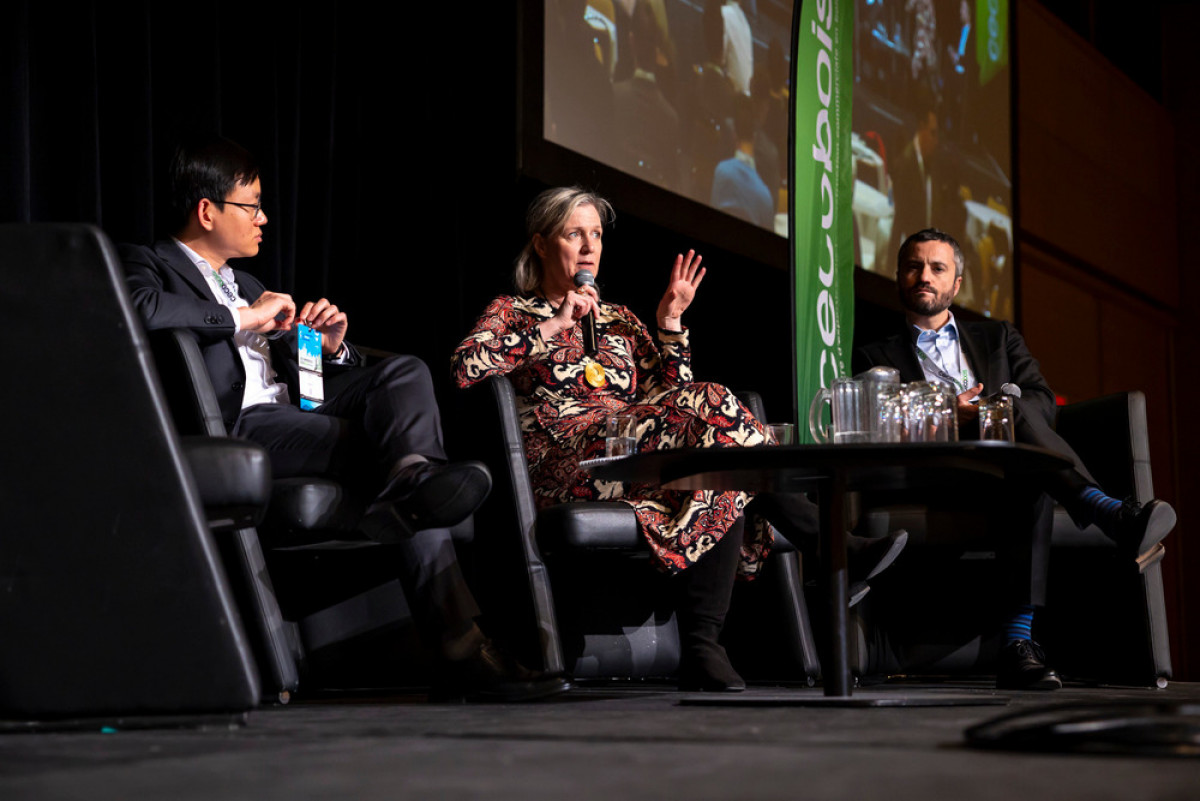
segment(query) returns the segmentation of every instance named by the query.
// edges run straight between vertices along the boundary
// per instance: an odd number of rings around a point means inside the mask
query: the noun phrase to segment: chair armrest
[[[495,476],[502,483],[492,494],[503,493],[506,478],[515,516],[531,556],[536,549],[533,539],[534,524],[537,518],[537,510],[525,454],[515,390],[506,376],[493,376],[467,392],[475,404],[474,444],[480,449],[474,456],[501,468],[502,475]]]
[[[228,435],[216,395],[195,335],[191,330],[177,328],[148,332],[151,350],[176,428],[181,435],[202,435],[224,437]]]
[[[553,673],[564,670],[561,642],[547,568],[535,536],[538,514],[529,475],[514,388],[506,376],[494,376],[465,391],[463,397],[467,407],[458,427],[464,435],[460,449],[469,458],[479,458],[491,468],[496,486],[481,511],[487,527],[476,538],[476,546],[491,562],[494,571],[503,571],[518,565],[523,569],[528,602],[537,630],[537,644],[543,669]],[[521,608],[523,601],[514,605]]]
[[[539,526],[538,539],[549,552],[560,547],[583,550],[646,551],[646,542],[639,529],[636,513],[628,503],[615,502],[564,503],[542,509],[538,519]]]
[[[255,526],[260,522],[271,498],[272,487],[269,457],[264,448],[251,442],[224,437],[190,436],[181,438],[182,451],[191,469],[210,528],[222,530]]]

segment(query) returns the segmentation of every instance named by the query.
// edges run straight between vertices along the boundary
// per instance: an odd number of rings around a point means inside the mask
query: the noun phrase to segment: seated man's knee
[[[416,383],[432,385],[432,374],[427,364],[418,357],[410,355],[395,355],[387,358],[376,366],[377,374],[377,382],[382,383],[397,382],[404,383]]]

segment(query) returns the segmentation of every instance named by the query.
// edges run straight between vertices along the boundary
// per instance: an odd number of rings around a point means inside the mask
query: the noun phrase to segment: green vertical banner
[[[853,69],[853,0],[797,0],[798,12],[794,13],[792,88],[794,116],[791,233],[793,265],[796,377],[800,441],[812,441],[804,422],[808,405],[819,388],[828,387],[834,377],[849,374],[854,321],[851,121]]]

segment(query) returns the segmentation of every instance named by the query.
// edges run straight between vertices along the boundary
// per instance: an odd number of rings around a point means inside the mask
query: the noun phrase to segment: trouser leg
[[[406,595],[415,622],[424,639],[431,648],[444,649],[447,639],[461,636],[474,626],[474,619],[481,613],[463,577],[449,529],[425,529],[386,548],[396,557],[399,578]]]
[[[1071,446],[1040,416],[1018,414],[1015,421],[1015,440],[1019,442],[1045,448],[1071,459],[1073,465],[1069,468],[1044,474],[1038,479],[1041,489],[1064,507],[1078,525],[1082,526],[1089,522],[1089,511],[1080,500],[1082,491],[1089,486],[1099,486],[1096,480],[1083,464],[1081,459]]]
[[[291,406],[261,405],[244,410],[233,432],[267,447],[276,478],[307,475],[338,477],[349,491],[368,499],[378,493],[388,466],[411,454],[444,461],[439,415],[427,367],[414,357],[396,357],[371,368],[357,371],[330,401],[311,413]],[[398,574],[416,624],[432,647],[471,628],[479,610],[464,580],[448,529],[429,529],[398,538],[388,550],[396,556]]]
[[[1028,605],[1045,606],[1053,517],[1053,500],[1037,487],[1023,486],[1005,498],[1003,504],[996,508],[993,533],[997,546],[997,557],[1001,574],[1001,585],[1011,605]]]
[[[445,461],[439,410],[428,368],[420,359],[410,356],[394,356],[370,368],[353,371],[348,379],[339,384],[337,394],[317,410],[320,414],[343,418],[360,428],[365,438],[377,451],[379,465],[386,472],[406,456],[419,455],[434,461]]]
[[[360,461],[357,456],[370,460],[369,450],[357,435],[351,421],[337,417],[302,411],[295,406],[263,404],[250,407],[242,411],[232,433],[262,445],[269,453],[274,479],[298,476],[342,476],[348,467]]]
[[[969,542],[979,536],[968,530],[942,532],[949,520],[958,529],[967,520],[979,520],[986,529],[986,548],[995,548],[997,567],[997,592],[1008,606],[1045,605],[1053,516],[1053,503],[1041,488],[1029,482],[990,481],[977,484],[969,484],[950,492],[931,491],[874,493],[869,500],[869,506],[909,505],[914,504],[928,506],[927,521],[934,529],[929,535],[939,538],[949,535],[951,542],[962,540]],[[979,549],[977,544],[969,544],[967,549]]]
[[[378,467],[379,486],[396,465],[415,456],[435,461],[445,461],[440,415],[427,365],[414,356],[395,356],[367,369],[353,371],[349,380],[341,383],[336,394],[318,410],[323,415],[351,420],[357,440],[368,442],[373,451],[372,463]],[[449,529],[434,527],[396,538],[388,550],[397,555],[398,574],[417,627],[429,647],[447,657],[451,643],[479,637],[474,620],[481,613],[462,573]]]
[[[817,550],[820,528],[819,507],[803,493],[780,493],[770,492],[757,494],[747,507],[747,513],[760,515],[764,517],[788,539],[794,547],[815,556]]]
[[[396,494],[384,485],[394,474],[396,467],[417,460],[445,461],[439,411],[427,366],[416,357],[396,356],[369,368],[351,371],[330,381],[330,388],[338,390],[324,405],[309,413],[292,406],[260,405],[243,410],[233,434],[256,441],[268,449],[275,477],[312,475],[337,476],[364,499]]]

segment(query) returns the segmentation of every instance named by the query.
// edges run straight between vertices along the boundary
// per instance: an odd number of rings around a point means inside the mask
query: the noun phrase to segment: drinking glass
[[[775,444],[780,445],[790,445],[795,444],[795,425],[791,423],[772,423],[767,425]]]
[[[637,419],[636,415],[624,413],[612,414],[607,420],[606,426],[605,457],[618,457],[631,455],[636,452],[636,431]]]
[[[1012,397],[1005,395],[982,400],[979,404],[979,424],[980,440],[990,440],[1014,442],[1015,438]]]

